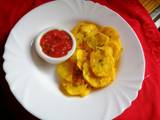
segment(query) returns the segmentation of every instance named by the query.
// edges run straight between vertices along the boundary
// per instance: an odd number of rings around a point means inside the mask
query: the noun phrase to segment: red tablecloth
[[[115,11],[121,15],[131,26],[135,31],[139,38],[143,48],[145,54],[146,64],[146,68],[145,79],[142,88],[139,92],[138,97],[133,101],[131,106],[127,109],[119,116],[115,120],[159,120],[160,118],[160,61],[160,33],[156,28],[148,13],[137,0],[92,0],[107,6]],[[24,0],[26,1],[20,0],[0,0],[0,55],[2,56],[4,48],[5,43],[10,30],[20,18],[30,10],[35,7],[50,0]],[[3,103],[3,112],[8,112],[8,115],[11,115],[10,120],[11,118],[20,119],[37,119],[31,115],[25,110],[23,108],[15,99],[11,93],[7,84],[4,77],[4,73],[1,66],[0,71],[0,90],[2,94],[1,100],[3,100],[2,105]],[[1,57],[0,62],[2,66],[3,60]]]

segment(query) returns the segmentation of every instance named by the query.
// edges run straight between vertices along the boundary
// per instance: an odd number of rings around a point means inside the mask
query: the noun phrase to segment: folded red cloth
[[[160,34],[158,30],[156,28],[154,24],[146,10],[141,5],[138,0],[92,0],[95,2],[99,2],[99,3],[108,7],[112,9],[122,16],[130,25],[133,28],[137,35],[142,45],[144,51],[146,63],[146,68],[145,79],[143,83],[142,88],[139,92],[139,94],[137,98],[133,101],[131,106],[127,109],[119,116],[114,119],[119,120],[156,120],[160,119],[160,102],[159,104],[160,96],[160,89],[159,91],[160,85]],[[17,21],[17,20],[30,10],[35,7],[45,2],[50,1],[48,0],[32,0],[34,1],[28,0],[23,1],[21,0],[1,0],[0,3],[0,9],[1,7],[0,14],[0,50],[1,56],[3,51],[5,42],[9,32],[13,26]],[[4,74],[3,72],[3,76],[1,72],[1,78],[4,78]],[[19,118],[27,118],[24,116],[22,117]],[[31,116],[27,119],[32,119]],[[3,62],[2,58],[0,62]],[[28,117],[25,113],[21,115],[26,115]]]

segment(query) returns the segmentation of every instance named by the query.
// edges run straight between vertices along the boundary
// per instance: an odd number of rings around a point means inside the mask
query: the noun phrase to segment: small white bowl
[[[65,29],[57,27],[50,27],[43,30],[43,31],[39,33],[39,34],[35,40],[35,47],[36,51],[40,57],[46,61],[47,62],[53,64],[57,64],[62,62],[68,59],[72,56],[75,51],[76,47],[76,41],[73,35],[72,34],[72,33]],[[40,45],[40,41],[43,35],[49,31],[54,30],[56,29],[57,30],[62,30],[66,32],[70,35],[72,42],[72,47],[70,51],[68,51],[68,52],[65,56],[59,57],[51,57],[47,55],[42,51],[42,47]]]

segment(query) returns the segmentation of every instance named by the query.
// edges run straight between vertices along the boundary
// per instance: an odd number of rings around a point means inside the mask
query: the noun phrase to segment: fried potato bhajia
[[[72,80],[73,81],[69,82],[65,80],[61,81],[61,85],[63,92],[70,96],[84,96],[88,95],[91,91],[91,87],[84,79],[82,73],[81,69],[80,71],[77,67],[75,67],[72,75]]]
[[[77,58],[77,66],[81,71],[82,69],[83,63],[87,60],[87,56],[88,56],[86,51],[81,49],[78,49],[76,54]]]
[[[97,88],[101,88],[106,86],[110,84],[112,81],[113,80],[111,76],[105,77],[97,77],[93,74],[92,73],[90,69],[89,65],[86,61],[83,65],[83,74],[84,78],[92,87]],[[113,74],[115,74],[114,72]]]
[[[74,66],[72,62],[68,61],[65,61],[65,62],[58,64],[56,68],[57,72],[61,79],[65,79],[66,81],[71,82],[72,81],[73,67]]]
[[[65,94],[67,94],[69,96],[82,96],[82,97],[87,95],[91,92],[91,88],[89,88],[87,84],[83,85],[75,85],[72,83],[66,81],[62,81],[64,82],[61,82],[60,86],[62,90],[64,93]]]
[[[101,27],[100,30],[100,32],[104,34],[110,38],[110,40],[114,40],[112,41],[117,40],[119,39],[119,34],[116,29],[110,26],[104,26],[106,27]]]
[[[111,75],[114,67],[114,60],[111,54],[111,52],[110,54],[107,50],[108,54],[109,55],[104,55],[107,54],[103,52],[106,52],[101,50],[96,50],[98,51],[92,51],[90,55],[90,66],[93,73],[97,76],[101,77],[110,76],[110,73]]]
[[[86,41],[88,46],[94,50],[99,47],[102,47],[106,46],[108,41],[109,41],[109,37],[99,32],[97,32],[97,33],[91,36],[86,37]]]

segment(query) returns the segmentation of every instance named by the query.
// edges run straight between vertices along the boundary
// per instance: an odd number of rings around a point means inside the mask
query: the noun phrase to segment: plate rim
[[[21,21],[24,21],[22,20],[26,18],[26,16],[27,16],[33,12],[33,11],[38,10],[36,9],[44,6],[47,6],[47,4],[54,4],[55,1],[58,1],[56,0],[54,1],[50,1],[46,3],[44,3],[32,9],[21,17],[16,23],[11,30],[7,38],[4,48],[3,59],[4,59],[3,64],[3,69],[5,73],[5,80],[6,80],[8,84],[12,94],[22,106],[25,110],[26,110],[31,114],[38,118],[40,117],[36,115],[25,107],[25,105],[20,102],[22,101],[19,101],[11,88],[10,88],[11,86],[9,82],[9,80],[7,80],[7,74],[9,74],[7,70],[6,69],[6,65],[4,65],[8,63],[7,62],[4,56],[5,56],[6,52],[6,46],[12,33],[12,31],[14,31]],[[129,27],[136,38],[140,48],[142,56],[143,64],[143,71],[142,75],[143,73],[141,84],[138,90],[137,92],[136,90],[136,94],[135,98],[130,101],[129,105],[122,110],[121,111],[118,115],[114,116],[114,118],[118,116],[123,113],[126,109],[130,107],[132,102],[137,98],[138,94],[142,87],[143,82],[145,77],[146,61],[145,60],[144,51],[141,43],[138,37],[138,36],[134,30],[124,18],[118,13],[107,6],[101,4],[97,2],[89,1],[84,1],[87,2],[94,2],[92,3],[97,4],[108,9],[115,14]],[[74,0],[77,1],[79,0]]]

